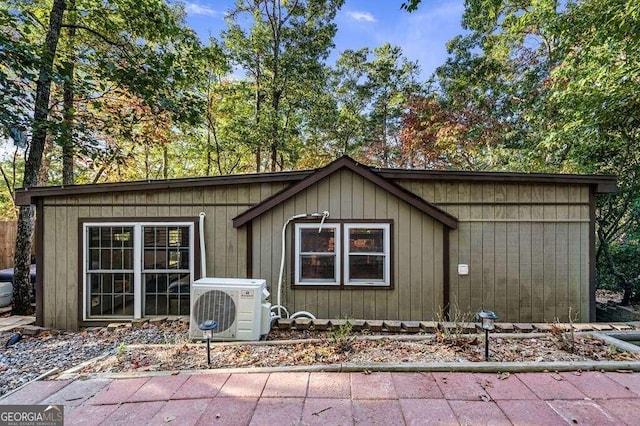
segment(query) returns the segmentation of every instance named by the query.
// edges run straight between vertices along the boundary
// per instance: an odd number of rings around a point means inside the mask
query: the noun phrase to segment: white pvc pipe
[[[206,216],[206,212],[199,212],[199,232],[200,248],[201,254],[200,252],[201,268],[201,278],[207,277],[206,264],[205,238],[204,227],[204,220]]]
[[[290,217],[284,224],[282,230],[282,235],[281,244],[282,250],[280,267],[279,272],[278,284],[277,293],[277,301],[276,305],[278,312],[277,317],[282,318],[281,294],[281,290],[283,277],[285,258],[286,246],[286,229],[289,223],[293,220],[307,217],[307,214],[298,214]]]

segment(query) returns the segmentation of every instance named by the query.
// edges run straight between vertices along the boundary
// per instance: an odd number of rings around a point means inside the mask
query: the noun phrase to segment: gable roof
[[[359,175],[370,182],[392,194],[452,229],[456,229],[458,221],[456,217],[435,206],[396,184],[387,180],[371,169],[347,156],[343,156],[301,180],[266,199],[233,219],[233,226],[237,228],[249,222],[274,207],[308,188],[328,176],[342,169],[347,169]]]

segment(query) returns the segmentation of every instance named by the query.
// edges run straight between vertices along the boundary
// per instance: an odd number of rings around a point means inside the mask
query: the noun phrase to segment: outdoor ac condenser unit
[[[269,294],[266,288],[266,280],[260,280],[217,278],[203,278],[194,282],[191,289],[190,339],[203,340],[203,334],[198,325],[207,320],[213,320],[217,322],[217,329],[213,331],[212,340],[225,341],[233,340],[246,341],[256,341],[269,332],[271,323],[270,312],[270,303],[265,301]]]

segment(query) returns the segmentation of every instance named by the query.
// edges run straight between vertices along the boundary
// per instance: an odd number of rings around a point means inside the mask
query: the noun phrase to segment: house
[[[442,171],[370,168],[344,156],[318,170],[165,180],[33,188],[17,190],[17,203],[36,205],[37,323],[62,330],[132,318],[189,314],[189,285],[200,276],[200,235],[205,242],[207,275],[212,277],[265,278],[274,294],[280,272],[283,224],[296,215],[310,214],[290,221],[285,232],[285,257],[282,302],[291,311],[310,311],[319,318],[430,320],[446,314],[451,309],[472,313],[484,308],[495,311],[501,320],[510,322],[568,320],[569,310],[582,321],[595,320],[595,196],[616,190],[615,176]],[[201,212],[207,215],[201,228],[199,217]]]

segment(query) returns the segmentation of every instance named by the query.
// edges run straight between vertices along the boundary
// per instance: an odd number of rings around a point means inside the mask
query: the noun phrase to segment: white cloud
[[[373,15],[367,12],[359,11],[346,11],[347,15],[357,21],[362,22],[374,23],[377,22],[377,21]]]
[[[185,2],[185,10],[188,15],[216,16],[220,13],[207,6],[196,3],[189,2]]]

